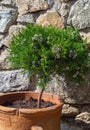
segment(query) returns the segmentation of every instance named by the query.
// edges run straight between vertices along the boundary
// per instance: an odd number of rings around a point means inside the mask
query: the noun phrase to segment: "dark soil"
[[[17,100],[12,102],[8,101],[6,101],[3,105],[3,106],[15,108],[28,108],[33,109],[34,108],[38,108],[37,103],[38,105],[37,99],[35,99],[31,97],[30,98],[29,100]],[[41,108],[44,108],[49,107],[54,105],[56,105],[50,102],[47,102],[43,100],[41,100]]]

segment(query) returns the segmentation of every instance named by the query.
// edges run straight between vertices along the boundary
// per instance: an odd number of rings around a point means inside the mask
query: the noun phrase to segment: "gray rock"
[[[29,81],[27,74],[28,73],[20,73],[21,70],[13,70],[9,71],[10,70],[6,71],[0,71],[0,92],[16,91],[21,90],[27,90],[28,89]]]
[[[57,0],[47,0],[48,6],[48,7],[50,10],[53,6],[55,2],[55,1],[59,1]]]
[[[10,25],[9,31],[9,35],[8,35],[4,38],[1,40],[1,43],[7,47],[9,47],[10,42],[12,39],[13,35],[18,35],[18,34],[22,29],[22,28],[26,27],[22,25],[12,25],[11,27]]]
[[[2,5],[10,7],[15,7],[16,5],[16,0],[3,0],[1,3]]]
[[[80,113],[86,112],[90,113],[90,104],[85,104],[80,106],[79,105]]]
[[[14,26],[10,26],[9,31],[9,37],[11,34],[11,36],[15,35],[19,35],[17,34],[23,29],[21,28],[25,28],[25,26],[21,25],[12,25]]]
[[[9,30],[9,35],[8,35],[0,41],[0,70],[4,69],[4,70],[12,68],[10,66],[10,64],[8,60],[8,49],[6,49],[10,47],[9,46],[11,40],[13,36],[13,35],[17,35],[21,30],[24,26],[25,27],[26,26],[18,25],[14,25],[10,27]]]
[[[54,10],[58,12],[59,12],[59,11],[61,7],[61,2],[59,0],[55,0],[53,5],[52,10]]]
[[[76,116],[75,120],[78,122],[83,122],[87,124],[90,124],[90,113],[86,112],[82,112],[84,113],[80,113],[80,114]]]
[[[1,41],[0,42],[0,51],[1,49],[3,45]],[[2,52],[0,52],[0,53],[1,53]]]
[[[0,50],[0,70],[1,70],[5,69],[3,70],[8,69],[10,68],[10,64],[8,60],[8,51],[4,45],[3,44]]]
[[[16,21],[17,15],[17,10],[16,9],[3,7],[4,8],[0,7],[0,33],[4,33],[8,31],[9,27]]]
[[[65,103],[72,104],[83,104],[87,103],[87,104],[89,103],[90,105],[90,97],[89,99],[90,95],[90,74],[88,74],[87,78],[86,76],[87,82],[87,84],[86,85],[78,86],[78,84],[73,82],[69,82],[69,83],[65,81],[65,79],[61,77],[55,76],[57,77],[53,77],[53,78],[48,84],[46,88],[46,92],[48,92],[60,95],[60,97],[64,99]]]
[[[89,27],[90,27],[90,0],[77,0],[79,1],[75,1],[77,2],[72,6],[70,11],[69,16],[67,23],[70,24],[71,24],[75,27],[77,27],[81,29],[83,29]]]
[[[69,7],[70,9],[69,4],[63,3],[60,10],[61,16],[66,17],[67,16],[69,12]]]
[[[17,22],[22,23],[35,23],[35,20],[33,15],[31,14],[27,14],[25,15],[19,15],[17,21]]]
[[[0,49],[3,44],[1,43],[3,42],[1,42],[4,37],[4,35],[0,34]]]
[[[17,0],[17,2],[18,10],[20,15],[29,13],[30,12],[35,12],[43,10],[47,10],[48,8],[48,2],[45,0]]]
[[[0,34],[0,42],[4,37],[4,35]]]
[[[52,8],[51,9],[51,10],[55,10],[56,11],[61,15],[63,22],[65,26],[67,25],[67,21],[70,10],[70,9],[75,2],[75,0],[71,1],[73,0],[71,0],[67,2],[60,0],[54,0],[54,3]]]
[[[68,104],[64,104],[62,111],[62,116],[71,116],[69,117],[74,116],[75,116],[79,114],[79,112],[78,108],[71,106]]]
[[[62,2],[67,2],[72,0],[59,0]]]
[[[71,5],[67,3],[62,3],[62,5],[59,11],[60,15],[61,14],[63,21],[63,22],[66,27],[67,23],[67,20],[69,13]]]

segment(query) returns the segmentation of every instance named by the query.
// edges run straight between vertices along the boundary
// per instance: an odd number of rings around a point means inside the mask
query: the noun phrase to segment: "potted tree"
[[[8,130],[12,129],[23,130],[60,130],[60,119],[63,103],[58,96],[50,94],[47,94],[43,93],[45,87],[48,82],[52,77],[52,76],[57,74],[64,75],[68,80],[72,80],[77,82],[80,83],[84,83],[85,81],[84,77],[88,69],[90,70],[90,54],[84,41],[80,37],[78,29],[75,29],[71,27],[69,27],[62,29],[58,29],[52,26],[44,27],[38,25],[28,24],[26,28],[23,28],[21,32],[16,36],[13,36],[12,41],[11,40],[9,51],[10,51],[9,55],[9,59],[12,65],[12,67],[17,68],[21,68],[25,71],[29,71],[29,77],[35,76],[36,74],[37,80],[37,85],[42,87],[41,88],[41,92],[31,92],[27,91],[23,92],[16,92],[4,94],[0,97],[0,130]],[[32,100],[31,97],[35,100],[36,104],[36,108],[31,109],[29,108],[23,108],[23,104],[26,104],[26,102],[30,105],[31,103],[27,101]],[[12,102],[16,103],[17,100],[19,100],[21,105],[20,108],[11,108]],[[42,107],[43,102],[47,103],[45,102],[49,101],[50,106],[45,108],[42,108]],[[36,101],[36,99],[38,99],[38,104]],[[41,101],[41,97],[43,100],[45,101]],[[6,108],[7,104],[8,102],[8,108],[7,106]]]

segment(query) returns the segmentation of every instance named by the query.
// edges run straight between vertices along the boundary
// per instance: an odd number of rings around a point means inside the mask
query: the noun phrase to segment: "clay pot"
[[[52,103],[56,103],[56,105],[47,108],[33,109],[21,109],[13,108],[2,106],[2,104],[6,101],[13,101],[17,100],[24,99],[28,100],[30,97],[36,98],[37,100],[39,92],[32,92],[25,91],[21,92],[13,92],[1,95],[0,96],[0,130],[60,130],[60,122],[61,112],[63,104],[62,100],[61,102],[59,96],[54,95],[50,94],[43,94],[42,100],[43,98],[46,101],[51,101]]]

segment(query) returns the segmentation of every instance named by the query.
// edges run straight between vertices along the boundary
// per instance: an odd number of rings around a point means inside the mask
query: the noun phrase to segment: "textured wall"
[[[64,26],[71,25],[74,27],[77,27],[81,29],[80,33],[83,38],[87,38],[88,40],[88,44],[90,41],[90,28],[89,30],[90,24],[90,0],[49,0],[1,0],[0,3],[0,70],[3,71],[3,74],[7,69],[9,73],[10,65],[8,61],[8,51],[9,43],[11,39],[13,34],[17,34],[23,26],[24,27],[28,22],[30,23],[34,23],[41,24],[46,26],[51,25],[56,26],[59,28],[63,28]],[[1,88],[0,91],[3,91]],[[1,82],[0,84],[1,86]],[[3,85],[4,87],[4,84]]]
[[[29,80],[27,77],[27,73],[23,74],[21,74],[19,70],[10,70],[10,65],[8,61],[8,51],[9,43],[11,39],[13,34],[17,34],[20,30],[22,26],[24,27],[28,22],[30,23],[34,23],[41,24],[46,26],[51,25],[56,26],[60,28],[62,28],[65,26],[70,25],[74,27],[78,27],[80,30],[80,34],[84,39],[87,38],[89,45],[90,43],[90,0],[0,0],[0,92],[3,92],[29,89]],[[46,91],[49,92],[53,93],[58,94],[63,97],[66,103],[69,104],[90,104],[90,77],[89,75],[87,79],[88,81],[87,86],[81,86],[79,89],[76,84],[72,83],[66,84],[64,80],[64,79],[61,78],[59,82],[56,77],[49,83]],[[67,106],[64,107],[66,108],[63,113],[65,114],[75,112],[73,115],[76,113],[76,114],[80,113],[79,109],[78,109],[74,107]]]

